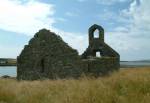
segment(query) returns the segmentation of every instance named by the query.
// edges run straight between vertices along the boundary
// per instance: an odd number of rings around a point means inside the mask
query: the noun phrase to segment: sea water
[[[17,67],[15,66],[0,66],[0,77],[4,75],[7,75],[12,77],[16,77],[17,75]],[[128,62],[120,62],[121,68],[132,67],[137,67],[150,66],[150,61],[146,62],[142,62],[138,61],[134,62],[130,61]]]
[[[0,77],[4,75],[7,75],[12,77],[16,77],[17,73],[16,68],[16,66],[0,66]]]
[[[149,68],[150,64],[150,61],[128,61],[124,62],[120,62],[120,66],[124,68],[127,67],[144,67],[148,66]]]

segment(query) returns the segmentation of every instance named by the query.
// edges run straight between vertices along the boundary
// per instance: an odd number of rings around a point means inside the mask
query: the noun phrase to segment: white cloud
[[[84,2],[88,0],[86,0],[76,0],[79,2]]]
[[[78,50],[79,54],[83,53],[83,52],[86,48],[88,45],[88,35],[84,35],[80,33],[75,33],[65,32],[65,31],[54,28],[52,30],[57,34],[61,36],[66,43],[67,41],[68,45],[69,45],[73,48]]]
[[[65,22],[68,20],[64,18],[59,17],[61,18],[56,18],[56,21]]]
[[[114,21],[115,19],[125,25],[122,26],[122,25],[115,27],[113,31],[106,31],[105,36],[106,43],[107,43],[111,46],[121,54],[121,59],[128,60],[143,59],[147,58],[148,60],[150,57],[150,53],[149,55],[150,49],[149,43],[150,39],[150,21],[149,16],[150,18],[150,13],[149,9],[150,1],[148,0],[141,0],[140,2],[140,6],[137,2],[137,0],[135,0],[130,4],[129,8],[126,9],[120,12],[120,14],[114,14],[116,13],[108,14],[106,11],[106,14],[104,14],[105,17],[110,16],[107,19],[113,18]],[[73,44],[73,47],[79,49],[77,50],[81,50],[80,52],[86,49],[84,48],[87,47],[88,43],[87,44],[88,40],[87,37],[85,37],[87,42],[86,43],[83,36],[80,37],[80,39],[76,36],[72,37],[77,39],[75,40],[80,40],[80,44],[83,44],[82,47],[77,46],[78,41],[74,41],[71,43],[70,41],[70,44]],[[125,0],[123,1],[119,1],[121,2],[125,2]],[[114,2],[119,2],[115,0]],[[74,34],[73,34],[71,35],[76,35]]]
[[[71,12],[66,12],[65,15],[67,16],[74,17],[78,16],[78,14]]]
[[[118,3],[121,2],[119,3],[128,2],[132,0],[96,0],[97,2],[98,3],[104,5],[112,5],[116,3]]]
[[[110,32],[108,32],[107,41],[109,45],[113,44],[112,46],[118,50],[121,54],[125,54],[120,56],[122,56],[122,58],[127,58],[127,57],[131,59],[145,59],[141,57],[149,58],[148,59],[150,58],[150,54],[147,52],[150,52],[149,42],[150,40],[150,21],[149,16],[150,18],[150,13],[149,9],[150,1],[148,0],[141,0],[140,2],[140,6],[137,2],[137,0],[134,0],[131,4],[129,8],[122,11],[122,17],[119,17],[124,19],[129,22],[125,25],[127,26],[120,26],[115,28],[114,31]]]
[[[53,27],[53,25],[56,21],[65,21],[65,19],[61,18],[54,18],[53,15],[55,11],[54,8],[54,6],[55,5],[42,3],[34,0],[27,0],[25,1],[27,2],[23,3],[18,0],[0,0],[0,29],[1,29],[18,33],[32,36],[33,35],[40,29],[45,28],[52,30],[52,31],[57,33],[70,45],[74,48],[79,50],[80,54],[86,48],[84,48],[87,43],[86,42],[84,37],[79,33],[71,33],[63,31]],[[14,53],[12,52],[12,54],[16,54],[21,51],[21,48],[17,48],[5,47],[5,48],[1,46],[0,49],[0,50],[4,52],[4,54],[2,54],[1,52],[1,56],[6,56],[5,54],[6,53],[8,54],[7,57],[14,57],[14,55],[8,55],[11,54],[7,51],[15,51]],[[68,12],[67,15],[70,16],[78,16],[76,15]],[[80,43],[80,47],[79,45]]]
[[[21,33],[25,33],[23,34],[29,35],[33,34],[38,30],[42,28],[51,28],[52,24],[56,21],[55,20],[52,16],[54,13],[54,6],[50,4],[47,4],[39,2],[32,0],[27,1],[29,2],[23,3],[18,0],[0,0],[0,28],[6,30]]]
[[[142,0],[140,1],[140,5],[138,5],[137,0],[134,0],[132,4],[131,2],[130,8],[128,9],[123,10],[124,15],[122,16],[126,17],[130,17],[131,19],[131,20],[128,25],[128,29],[129,27],[130,29],[129,31],[131,36],[137,36],[135,37],[145,38],[145,36],[150,37],[149,35],[150,31],[150,21],[149,16],[150,18],[150,13],[149,9],[150,1],[148,0]]]
[[[88,37],[80,33],[72,33],[61,30],[58,29],[53,27],[53,25],[58,19],[53,17],[54,11],[55,13],[54,5],[50,4],[47,4],[32,0],[29,1],[27,0],[25,4],[17,0],[0,0],[0,28],[6,30],[28,35],[34,35],[38,30],[42,28],[46,28],[49,29],[58,34],[70,45],[74,48],[78,50],[80,54],[85,50],[88,44]],[[144,57],[145,55],[150,56],[149,52],[150,52],[149,42],[150,40],[150,21],[149,16],[150,18],[150,13],[149,9],[150,1],[148,0],[142,0],[140,1],[140,5],[138,5],[136,0],[131,4],[129,8],[124,10],[118,15],[119,17],[112,13],[111,15],[107,13],[103,15],[106,16],[115,17],[124,23],[128,23],[128,25],[124,26],[119,26],[114,28],[114,31],[107,31],[105,37],[106,35],[106,42],[120,53],[122,58],[134,59],[132,55],[137,58]],[[14,55],[15,54],[19,53],[21,49],[19,47],[18,49],[14,47],[5,47],[0,46],[0,50],[4,53],[0,55],[5,55],[6,51],[14,51]],[[111,4],[113,4],[117,2],[124,2],[127,0],[110,0]],[[98,1],[103,1],[104,3],[104,0],[100,0]],[[59,19],[61,20],[63,21],[63,19]]]

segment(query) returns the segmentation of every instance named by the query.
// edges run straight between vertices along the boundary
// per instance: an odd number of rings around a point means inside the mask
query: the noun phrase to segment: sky
[[[61,36],[65,42],[73,48],[78,50],[79,54],[82,54],[88,46],[88,29],[91,25],[96,24],[100,25],[104,28],[105,32],[105,42],[117,51],[120,55],[122,60],[145,60],[150,59],[150,4],[150,0],[0,0],[0,58],[16,58],[21,52],[24,47],[33,36],[37,32],[41,29],[45,28],[50,30]]]

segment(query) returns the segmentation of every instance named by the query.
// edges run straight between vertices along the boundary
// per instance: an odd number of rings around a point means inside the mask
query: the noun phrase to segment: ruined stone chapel
[[[77,78],[81,76],[82,74],[89,75],[98,76],[105,75],[115,70],[118,70],[120,66],[119,61],[120,63],[120,58],[119,54],[104,42],[104,29],[100,26],[95,24],[89,28],[89,45],[88,47],[82,55],[78,55],[78,52],[63,41],[61,37],[50,31],[45,29],[43,29],[36,33],[33,38],[29,41],[29,44],[25,46],[21,53],[17,58],[17,79],[20,80],[26,80],[47,79],[51,79],[72,78]],[[99,30],[99,37],[95,38],[94,35],[95,30]],[[99,52],[100,57],[96,57],[97,52],[98,54]]]

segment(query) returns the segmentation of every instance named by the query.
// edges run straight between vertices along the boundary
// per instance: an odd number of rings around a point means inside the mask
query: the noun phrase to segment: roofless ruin
[[[77,78],[81,76],[82,74],[89,75],[98,76],[107,74],[115,70],[118,70],[120,66],[119,62],[120,58],[119,54],[104,42],[104,29],[100,26],[95,24],[89,28],[89,45],[85,52],[80,56],[77,51],[64,42],[61,37],[50,31],[45,29],[43,29],[36,33],[34,37],[30,40],[28,45],[25,45],[25,46],[21,53],[17,58],[17,79],[20,80],[30,80],[43,79],[50,78],[48,79],[67,78]],[[94,38],[94,34],[95,30],[99,30],[99,37]],[[96,57],[97,52],[98,54],[99,52],[100,57]]]

